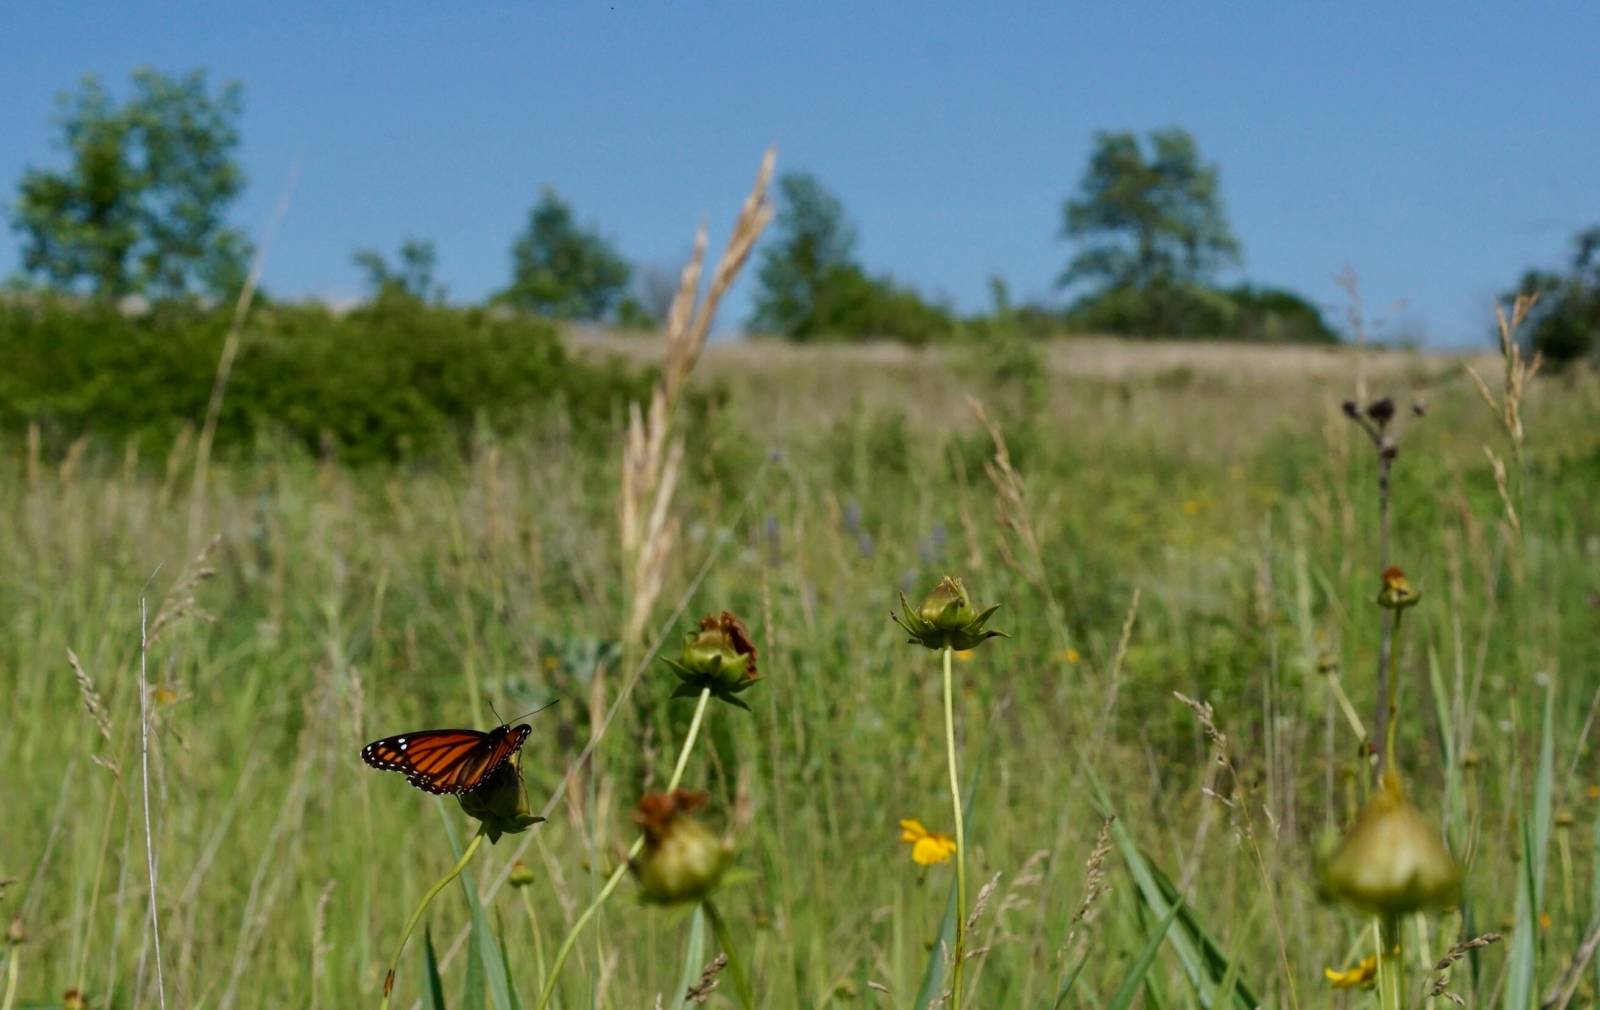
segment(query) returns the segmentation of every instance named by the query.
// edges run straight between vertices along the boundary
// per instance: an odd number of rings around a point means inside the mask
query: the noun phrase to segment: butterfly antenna
[[[492,699],[487,698],[483,699],[488,703],[491,710],[497,720],[501,720],[500,725],[508,725],[499,715],[493,704]]]
[[[546,703],[531,711],[519,716],[506,725],[522,722],[521,720],[537,714],[555,705],[555,704],[561,700],[559,697],[553,699]]]

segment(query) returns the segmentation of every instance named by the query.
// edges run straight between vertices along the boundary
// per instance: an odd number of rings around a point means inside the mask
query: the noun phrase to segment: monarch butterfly
[[[418,731],[384,738],[368,744],[362,750],[362,759],[374,768],[404,772],[411,785],[433,794],[462,794],[476,789],[521,748],[531,732],[530,724],[522,723],[514,726],[503,724],[487,732],[468,729],[439,729]]]

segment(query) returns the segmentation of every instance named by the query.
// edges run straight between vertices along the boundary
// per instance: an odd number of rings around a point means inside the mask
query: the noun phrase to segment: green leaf
[[[1059,986],[1054,1000],[1051,1005],[1052,1010],[1058,1010],[1071,991],[1087,962],[1089,955],[1087,950],[1063,978]]]
[[[1164,918],[1176,907],[1178,928],[1170,934],[1170,942],[1201,1005],[1206,1010],[1221,1010],[1224,1006],[1238,1010],[1251,1010],[1260,1005],[1251,988],[1232,969],[1232,960],[1178,894],[1175,887],[1141,852],[1121,818],[1112,821],[1109,832],[1137,886],[1140,897],[1154,914]],[[1089,776],[1099,804],[1108,815],[1111,811],[1111,804],[1102,783],[1091,767]],[[1228,988],[1220,984],[1234,975]]]
[[[447,1010],[443,993],[441,977],[434,946],[431,939],[431,929],[425,927],[423,952],[424,956],[424,981],[423,988],[425,1010]]]
[[[1514,929],[1508,961],[1507,978],[1503,1001],[1504,1010],[1530,1010],[1535,1005],[1538,962],[1537,938],[1551,827],[1554,765],[1553,727],[1555,714],[1555,686],[1553,680],[1546,684],[1546,699],[1538,768],[1535,783],[1532,812],[1522,818],[1523,856],[1517,898]]]
[[[956,913],[957,889],[956,875],[952,873],[949,893],[939,932],[926,963],[922,981],[913,1010],[926,1010],[940,993],[945,975],[944,953],[953,949]],[[963,809],[963,819],[966,826],[966,841],[970,851],[972,843],[973,807],[983,759],[980,753],[968,782]]]
[[[683,964],[678,983],[670,997],[667,1006],[676,1007],[688,1006],[685,995],[690,986],[698,980],[707,960],[705,949],[706,924],[704,910],[696,903],[692,914],[688,939],[686,944]]]
[[[1176,902],[1154,929],[1130,970],[1108,1005],[1108,1010],[1127,1010],[1138,994],[1139,989],[1171,926],[1184,906]]]
[[[473,954],[468,961],[478,961],[481,966],[481,977],[485,979],[494,1010],[519,1010],[509,989],[509,971],[498,944],[492,932],[470,871],[464,869],[458,876],[471,913],[469,942]],[[441,805],[440,809],[452,849],[459,859],[462,849],[455,827]],[[472,1010],[482,1005],[481,998]]]

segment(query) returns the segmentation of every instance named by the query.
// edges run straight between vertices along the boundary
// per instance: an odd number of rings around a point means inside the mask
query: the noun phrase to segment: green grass
[[[898,590],[916,598],[945,573],[961,575],[1007,633],[955,665],[963,773],[975,773],[968,879],[1000,882],[975,932],[974,1006],[1047,1007],[1087,953],[1061,1006],[1290,1004],[1286,960],[1302,1007],[1330,1005],[1321,970],[1371,950],[1369,919],[1319,901],[1312,853],[1360,804],[1356,743],[1318,667],[1331,656],[1359,715],[1371,725],[1378,632],[1375,473],[1370,446],[1336,410],[1352,380],[1277,368],[1253,379],[1245,349],[1227,366],[1108,375],[1052,372],[1037,412],[987,381],[961,378],[969,356],[919,356],[842,371],[835,349],[706,368],[720,389],[691,420],[688,468],[678,498],[684,529],[658,618],[671,641],[701,613],[729,608],[746,617],[760,649],[763,681],[742,696],[754,712],[714,706],[685,781],[713,794],[708,819],[723,825],[745,803],[736,881],[717,900],[763,1008],[911,1006],[942,926],[952,867],[918,870],[896,836],[899,817],[950,832],[938,662],[888,621]],[[558,695],[523,752],[529,793],[542,806],[638,664],[614,644],[626,605],[616,538],[617,456],[555,429],[481,436],[466,458],[351,470],[273,446],[214,470],[204,528],[220,534],[196,606],[156,639],[147,658],[155,713],[149,777],[166,997],[172,1007],[376,1006],[390,953],[409,912],[473,828],[457,808],[359,762],[367,739],[428,725],[487,725]],[[1588,376],[1539,381],[1530,400],[1521,539],[1510,535],[1482,447],[1505,438],[1454,362],[1420,357],[1374,375],[1374,389],[1401,395],[1426,380],[1433,408],[1406,434],[1395,477],[1395,557],[1422,592],[1397,659],[1403,719],[1398,747],[1413,797],[1469,863],[1462,909],[1428,917],[1425,951],[1407,923],[1408,1001],[1419,1006],[1424,964],[1472,932],[1515,933],[1454,967],[1450,986],[1475,1005],[1527,1006],[1557,982],[1597,908],[1592,714],[1600,691],[1600,384]],[[64,477],[55,458],[31,467],[22,438],[0,447],[0,764],[9,771],[0,801],[0,917],[21,916],[29,939],[0,956],[17,967],[17,1006],[54,1006],[74,986],[98,1008],[156,1005],[138,755],[139,594],[156,610],[204,543],[189,543],[188,464],[92,446]],[[440,894],[401,963],[395,1006],[467,1006],[463,993],[532,1006],[539,967],[635,836],[629,813],[643,789],[664,782],[694,703],[668,700],[677,678],[652,663],[546,824],[483,849],[468,874],[485,898],[474,911],[456,884]],[[639,906],[628,880],[576,945],[556,993],[560,1006],[669,1007],[716,941],[686,914]],[[1007,563],[982,464],[990,448],[959,395],[971,387],[1003,422],[1042,545],[1042,588]],[[1118,814],[1107,894],[1064,950],[1104,808]],[[1240,776],[1218,776],[1204,731],[1172,691],[1211,702]],[[105,702],[111,740],[100,737],[66,657],[71,648]],[[488,976],[459,939],[476,916],[474,949],[503,948],[510,977]],[[516,852],[536,871],[526,893],[496,886]],[[1134,591],[1142,597],[1119,677],[1110,672]],[[708,573],[673,624],[668,612],[709,558]],[[1248,815],[1262,852],[1259,864],[1239,830]],[[710,1005],[736,1005],[726,973]],[[1593,969],[1579,983],[1575,1006],[1593,998]]]

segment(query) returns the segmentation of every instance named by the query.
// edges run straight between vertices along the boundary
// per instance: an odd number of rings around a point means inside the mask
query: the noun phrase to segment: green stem
[[[953,697],[952,649],[947,646],[943,651],[943,695],[946,743],[956,842],[957,905],[955,927],[955,945],[952,971],[951,1010],[960,1010],[962,999],[962,979],[966,948],[967,893],[965,865],[966,847],[962,803],[959,784],[954,726]]]
[[[590,904],[585,908],[563,939],[556,953],[535,1010],[544,1010],[552,997],[560,973],[579,935],[620,883],[630,864],[642,850],[645,841],[642,836],[633,841],[626,859],[617,866]],[[703,689],[700,693],[687,735],[681,748],[674,770],[666,788],[669,793],[677,788],[681,781],[690,754],[697,739],[711,694],[709,689]]]
[[[723,953],[727,958],[729,970],[742,1007],[746,1010],[755,1010],[756,1004],[749,980],[734,947],[732,934],[726,923],[710,900],[703,900],[701,904],[712,926],[714,935]]]
[[[528,888],[524,887],[519,889],[521,893],[522,902],[529,921],[534,946],[535,960],[535,965],[538,975],[538,984],[542,987],[548,975],[542,933],[539,927]]]
[[[1385,748],[1381,768],[1385,770],[1396,768],[1394,751],[1398,718],[1398,678],[1394,669],[1388,668],[1386,709],[1387,721],[1384,744]],[[1386,668],[1398,665],[1391,660],[1398,655],[1399,641],[1403,609],[1394,609],[1390,640],[1392,650],[1390,662],[1386,663]]]
[[[380,1008],[386,1010],[389,1005],[399,960],[411,935],[427,907],[435,897],[461,873],[480,847],[484,836],[480,832],[470,842],[453,868],[427,891],[411,915],[393,955],[384,983],[384,993]]]
[[[1399,945],[1399,921],[1397,917],[1390,915],[1373,918],[1374,937],[1377,944],[1377,986],[1380,1010],[1402,1010],[1403,971],[1403,957],[1396,953]]]
[[[14,1006],[19,974],[20,944],[11,946],[9,953],[7,968],[7,981],[4,998],[0,1002],[0,1010],[10,1010]]]

